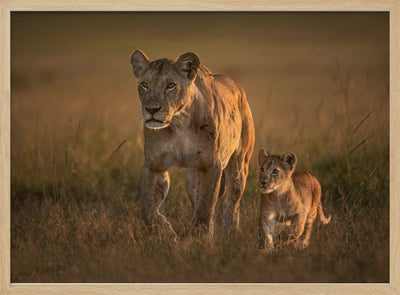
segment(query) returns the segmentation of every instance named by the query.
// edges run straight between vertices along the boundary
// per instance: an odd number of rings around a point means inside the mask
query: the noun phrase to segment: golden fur
[[[282,234],[291,241],[296,241],[296,245],[303,248],[308,246],[310,238],[313,223],[318,213],[320,219],[323,224],[329,223],[331,217],[326,218],[322,210],[321,197],[321,187],[319,182],[314,176],[307,172],[297,172],[293,173],[297,159],[293,153],[286,153],[282,155],[268,155],[263,148],[259,153],[259,165],[260,169],[259,178],[259,186],[261,193],[261,201],[259,221],[259,249],[264,248],[268,250],[274,249],[274,236],[275,226],[277,222],[290,222],[290,226],[288,226]]]
[[[175,166],[187,168],[186,179],[187,190],[193,206],[193,228],[201,228],[197,225],[205,225],[210,239],[213,234],[213,215],[219,193],[224,191],[224,184],[221,185],[221,179],[226,183],[227,191],[223,212],[224,218],[224,232],[239,229],[239,207],[248,174],[248,167],[254,144],[254,130],[253,121],[244,90],[232,79],[223,75],[214,75],[205,66],[201,65],[199,57],[194,53],[185,53],[176,60],[161,59],[151,62],[141,50],[135,50],[131,56],[131,63],[134,74],[137,78],[139,94],[142,105],[142,115],[144,120],[145,160],[141,192],[142,196],[142,205],[145,221],[152,228],[156,228],[177,238],[168,220],[158,210],[166,196],[169,188],[168,168]]]

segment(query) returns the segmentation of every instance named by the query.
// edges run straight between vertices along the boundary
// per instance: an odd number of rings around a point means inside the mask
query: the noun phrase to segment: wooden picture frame
[[[400,203],[397,195],[400,190],[400,175],[398,151],[400,147],[398,134],[399,130],[400,94],[400,2],[396,0],[378,1],[346,1],[342,0],[318,1],[311,4],[294,0],[284,2],[275,0],[267,1],[236,1],[226,2],[218,0],[209,2],[177,1],[171,2],[164,1],[148,2],[141,0],[131,1],[114,1],[107,3],[100,1],[81,1],[74,3],[59,1],[14,1],[0,0],[0,38],[1,42],[0,61],[1,70],[0,83],[0,231],[0,294],[166,294],[400,294],[400,217],[399,213]],[[215,11],[327,11],[388,11],[390,15],[390,282],[386,284],[11,284],[10,265],[10,144],[10,29],[11,11],[51,11],[56,10],[79,11],[106,11],[110,10],[121,11]]]

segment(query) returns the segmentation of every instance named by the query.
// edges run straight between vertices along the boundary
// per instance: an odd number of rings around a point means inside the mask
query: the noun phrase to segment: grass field
[[[389,21],[387,13],[186,13],[34,13],[12,12],[11,37],[11,133],[11,270],[12,282],[216,282],[389,282]],[[174,168],[171,172],[171,189],[161,211],[169,218],[180,239],[176,244],[148,234],[141,217],[139,187],[144,160],[141,116],[136,84],[129,63],[130,52],[137,47],[144,50],[151,59],[166,57],[174,58],[187,51],[197,52],[203,63],[215,73],[224,73],[239,81],[246,91],[256,127],[256,144],[241,208],[241,226],[243,237],[230,243],[222,243],[220,237],[223,198],[219,200],[216,208],[217,232],[214,243],[184,235],[190,225],[191,209],[185,190],[183,169]],[[257,224],[259,205],[257,154],[261,146],[274,153],[291,151],[297,154],[299,170],[311,170],[322,183],[324,212],[333,216],[328,226],[314,225],[310,246],[305,251],[283,250],[267,256],[258,251]]]

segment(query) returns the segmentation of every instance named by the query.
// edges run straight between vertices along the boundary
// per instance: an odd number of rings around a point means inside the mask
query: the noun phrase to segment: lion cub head
[[[286,188],[286,186],[290,183],[292,174],[295,168],[297,160],[296,155],[292,153],[288,152],[281,155],[271,155],[267,153],[264,149],[261,149],[259,153],[259,187],[262,194],[267,194],[276,191],[278,192]]]
[[[132,66],[133,72],[137,79],[139,96],[142,104],[142,114],[144,121],[145,127],[151,129],[159,129],[167,127],[175,116],[187,106],[191,103],[192,92],[194,91],[191,86],[196,77],[200,62],[199,57],[194,53],[189,52],[182,55],[175,61],[167,59],[161,59],[150,62],[147,56],[141,50],[136,50],[132,53],[130,62]]]

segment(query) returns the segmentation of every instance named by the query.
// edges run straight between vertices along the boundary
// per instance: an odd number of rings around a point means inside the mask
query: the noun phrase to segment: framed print
[[[342,1],[309,5],[295,3],[263,2],[198,4],[183,2],[149,4],[137,0],[133,3],[115,2],[112,7],[101,3],[31,3],[2,1],[1,6],[1,113],[0,122],[1,294],[89,293],[154,293],[359,294],[397,294],[399,290],[397,173],[399,70],[398,2],[393,1],[375,4],[360,2],[352,4]]]

